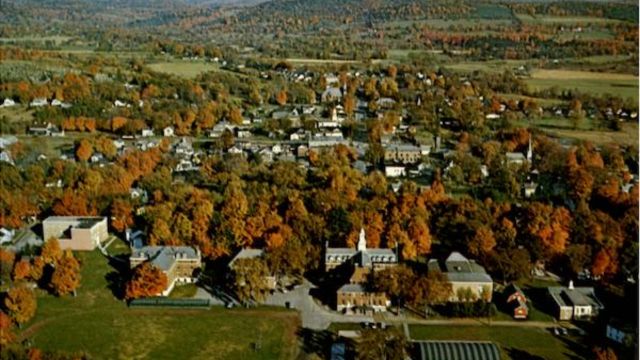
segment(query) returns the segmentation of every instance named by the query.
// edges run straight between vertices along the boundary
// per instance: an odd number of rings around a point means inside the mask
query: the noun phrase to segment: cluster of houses
[[[338,248],[325,246],[323,253],[323,267],[326,274],[337,274],[344,282],[334,289],[332,307],[336,311],[346,315],[386,311],[392,305],[388,294],[373,289],[367,284],[378,271],[399,265],[399,259],[396,249],[374,248],[367,247],[366,232],[361,228],[356,246],[352,248]],[[126,231],[126,240],[131,244],[131,253],[128,260],[131,270],[144,262],[150,262],[164,273],[169,282],[157,296],[167,296],[177,284],[196,283],[203,265],[202,255],[199,249],[189,246],[158,246],[144,245],[144,235],[139,232]],[[481,265],[457,252],[452,252],[446,259],[429,259],[426,272],[440,272],[451,285],[452,291],[448,301],[452,303],[482,300],[489,302],[493,301],[494,281]],[[98,249],[104,252],[108,242],[114,238],[109,235],[106,217],[51,216],[42,222],[42,235],[45,241],[54,238],[58,239],[61,248],[76,251],[91,251]],[[559,321],[586,320],[598,315],[604,308],[593,287],[578,287],[569,282],[568,286],[554,286],[547,288],[547,307]],[[518,286],[511,284],[501,291],[500,301],[512,315],[514,319],[523,320],[529,317],[531,301]],[[627,346],[636,340],[634,330],[621,321],[610,321],[606,329],[606,336],[611,340]],[[264,257],[263,249],[241,249],[228,264],[230,271],[239,259]],[[269,290],[276,291],[289,281],[268,273],[265,280]],[[0,229],[0,242],[5,242],[4,237],[11,238],[14,234],[4,229]],[[429,353],[435,351],[430,343],[423,343],[421,351]]]

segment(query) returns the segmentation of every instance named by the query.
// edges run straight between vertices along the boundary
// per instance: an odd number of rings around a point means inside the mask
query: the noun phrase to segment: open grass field
[[[517,14],[516,17],[525,24],[546,24],[550,25],[559,24],[573,25],[586,24],[594,24],[617,23],[621,21],[602,17],[578,16],[552,16],[548,15],[534,16],[526,14]]]
[[[148,67],[154,71],[170,74],[186,78],[194,78],[201,73],[219,70],[219,65],[215,63],[207,63],[203,61],[190,61],[174,60],[176,61],[161,62],[147,65]]]
[[[67,41],[71,39],[71,37],[65,36],[53,35],[55,36],[35,36],[13,37],[0,37],[0,43],[18,43],[31,42],[38,43],[51,42],[55,44],[59,44]]]
[[[465,61],[449,63],[445,63],[445,67],[451,70],[455,70],[463,72],[483,71],[490,72],[501,72],[508,69],[511,69],[531,63],[531,61],[523,60],[492,60],[488,61]]]
[[[263,308],[230,310],[219,307],[208,309],[128,308],[122,301],[115,298],[109,288],[111,275],[115,271],[99,251],[79,255],[83,261],[82,274],[82,284],[76,297],[57,298],[44,293],[39,295],[37,316],[24,327],[20,335],[31,339],[34,346],[49,350],[61,350],[75,352],[85,351],[94,359],[294,359],[297,352],[296,332],[300,319],[295,312],[272,308]]]
[[[540,69],[532,72],[531,77],[525,81],[534,89],[539,90],[556,86],[561,89],[566,90],[572,90],[576,89],[580,91],[595,94],[610,94],[633,99],[638,102],[638,77],[630,74],[604,73],[570,70],[548,70]]]
[[[322,59],[302,58],[288,58],[284,60],[293,64],[351,64],[362,63],[359,61],[353,60],[331,59]]]
[[[547,360],[563,360],[584,358],[583,349],[578,339],[571,337],[565,337],[561,338],[553,335],[549,330],[541,328],[525,328],[505,326],[478,326],[410,325],[410,333],[413,340],[456,340],[479,341],[490,341],[498,344],[506,358],[516,360],[533,358],[528,356],[537,356]]]
[[[555,137],[572,139],[580,141],[588,141],[596,145],[604,145],[614,143],[625,145],[637,145],[639,141],[638,130],[638,123],[624,123],[621,131],[605,131],[583,130],[559,129],[544,129],[547,133]]]
[[[508,25],[512,23],[512,20],[506,19],[490,19],[467,18],[463,19],[435,19],[413,20],[405,20],[391,21],[384,24],[385,27],[389,28],[418,25],[421,26],[425,25],[431,28],[440,29],[449,29],[450,27],[459,28],[463,28],[476,27],[480,25]]]

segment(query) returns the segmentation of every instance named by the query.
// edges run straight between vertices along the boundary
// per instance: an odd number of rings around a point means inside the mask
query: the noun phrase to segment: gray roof
[[[571,289],[564,287],[549,287],[548,290],[552,298],[560,306],[591,306],[601,310],[604,307],[595,294],[594,287],[578,287]]]
[[[473,260],[468,259],[458,252],[452,252],[445,261],[442,267],[437,260],[433,259],[427,263],[428,271],[439,271],[443,272],[450,282],[492,283],[492,279],[486,272],[484,268]]]
[[[364,288],[361,284],[346,284],[344,285],[338,289],[338,292],[347,293],[364,293],[366,292]]]
[[[489,342],[455,341],[415,341],[414,350],[415,354],[414,359],[431,360],[500,360],[500,352],[498,346],[493,343]]]
[[[506,158],[509,160],[519,160],[524,161],[526,158],[524,154],[520,152],[507,152],[506,154]]]
[[[365,251],[360,251],[355,254],[354,259],[360,266],[365,267],[370,266],[374,263],[393,263],[398,262],[395,253],[390,249],[368,249]]]
[[[186,246],[146,246],[139,249],[135,249],[131,255],[130,259],[149,259],[152,264],[164,271],[168,271],[178,258],[185,259],[200,259],[200,252],[194,248]]]
[[[469,272],[471,273],[444,273],[450,282],[461,282],[482,283],[492,283],[492,278],[488,274],[484,273],[475,273]]]
[[[353,248],[327,248],[326,251],[326,255],[355,255],[356,252],[357,254],[357,250]]]
[[[252,258],[258,258],[262,256],[264,252],[262,249],[246,248],[244,249],[243,249],[229,262],[228,267],[232,267],[235,262],[239,259]]]
[[[411,151],[416,152],[421,152],[421,147],[413,145],[413,144],[402,143],[400,144],[388,144],[388,145],[384,147],[386,151],[390,151],[409,152]]]

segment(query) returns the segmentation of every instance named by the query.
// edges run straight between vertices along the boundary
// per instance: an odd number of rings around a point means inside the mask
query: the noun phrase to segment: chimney
[[[570,290],[574,290],[574,287],[573,280],[570,280],[569,283],[568,289]]]

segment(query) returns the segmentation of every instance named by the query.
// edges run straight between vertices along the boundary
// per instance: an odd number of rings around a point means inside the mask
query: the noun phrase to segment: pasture
[[[548,70],[540,69],[532,72],[531,78],[525,80],[533,90],[540,90],[555,87],[561,90],[576,90],[587,93],[598,95],[609,94],[619,96],[623,98],[630,98],[637,102],[638,100],[638,77],[630,74],[609,73],[605,73],[571,70]]]
[[[522,22],[526,24],[549,25],[577,25],[575,26],[590,24],[597,24],[616,23],[621,21],[614,19],[610,19],[602,17],[578,16],[556,16],[544,15],[540,16],[524,14],[517,14],[516,17]]]
[[[155,63],[147,65],[152,71],[169,74],[185,78],[194,78],[200,74],[211,71],[218,71],[220,68],[217,63],[210,63],[202,61],[197,61],[178,60],[174,61],[171,61]]]
[[[623,123],[621,131],[589,130],[555,129],[545,129],[545,132],[555,137],[572,139],[578,141],[587,141],[597,145],[604,145],[613,143],[623,145],[638,145],[639,140],[638,133],[638,123]]]

